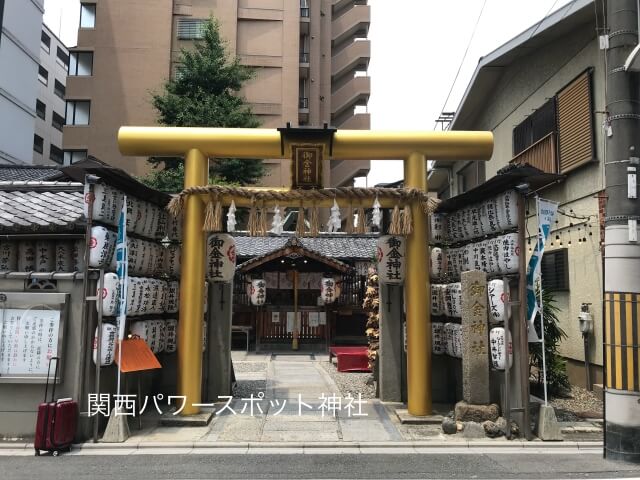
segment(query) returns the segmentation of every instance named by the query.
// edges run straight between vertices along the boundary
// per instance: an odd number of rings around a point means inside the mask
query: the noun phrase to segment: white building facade
[[[33,152],[36,111],[36,98],[38,94],[38,74],[40,62],[40,41],[44,9],[43,0],[0,0],[0,72],[4,72],[0,76],[0,164],[32,164],[34,156]]]

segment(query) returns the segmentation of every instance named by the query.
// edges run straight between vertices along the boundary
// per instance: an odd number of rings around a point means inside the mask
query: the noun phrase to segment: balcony
[[[308,123],[309,117],[309,97],[299,97],[298,114],[298,119],[299,123],[304,124]]]
[[[368,102],[371,90],[371,78],[368,76],[363,76],[359,77],[353,77],[332,94],[331,105],[331,109],[332,117],[336,118],[346,110],[358,106],[365,106]]]
[[[334,123],[337,127],[341,129],[356,130],[369,130],[371,125],[371,118],[369,113],[358,113],[356,114],[352,113],[347,116],[342,118],[338,118],[334,119]]]
[[[306,7],[300,7],[300,33],[305,35],[309,35],[310,25],[310,8]]]
[[[371,55],[371,43],[368,39],[353,42],[332,57],[332,78],[337,78],[349,72],[358,70],[362,71],[366,71],[368,67]]]
[[[332,21],[332,46],[337,46],[347,40],[358,38],[366,38],[370,23],[371,13],[370,6],[366,5],[356,5]]]
[[[370,160],[331,160],[330,179],[330,183],[332,188],[347,186],[353,186],[353,178],[365,176],[369,173],[370,167]]]
[[[556,137],[555,133],[550,133],[535,143],[530,146],[512,159],[510,163],[515,164],[527,164],[541,170],[546,173],[558,174],[558,163]]]
[[[300,52],[299,57],[299,74],[301,78],[307,78],[309,74],[310,64],[310,58],[308,52]]]
[[[342,14],[348,9],[356,5],[367,5],[367,0],[333,0],[332,7],[333,17],[336,18]]]

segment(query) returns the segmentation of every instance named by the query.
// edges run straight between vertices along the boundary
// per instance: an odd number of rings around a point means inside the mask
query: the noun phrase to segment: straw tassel
[[[354,213],[352,204],[350,204],[348,210],[348,212],[346,220],[346,231],[349,235],[354,233],[354,223],[353,219],[354,217]]]
[[[255,203],[255,199],[252,199],[251,209],[249,215],[248,224],[249,236],[257,236],[258,226],[258,216],[257,209]]]
[[[302,205],[300,205],[298,212],[297,221],[296,232],[296,236],[301,237],[305,236],[305,218],[304,209]]]
[[[358,225],[357,223],[356,233],[360,234],[364,234],[366,231],[366,217],[364,207],[360,206],[357,211],[358,217]]]
[[[263,203],[261,210],[260,208],[260,214],[259,231],[261,236],[266,236],[267,234],[268,229],[267,224],[267,215],[268,217],[267,209]]]
[[[319,212],[317,207],[315,202],[311,210],[310,219],[310,236],[317,237],[320,229],[319,224]]]
[[[392,211],[391,220],[388,232],[391,235],[401,235],[401,219],[400,210],[397,204]]]
[[[205,217],[203,225],[203,231],[210,232],[215,232],[214,225],[214,218],[215,212],[214,203],[212,197],[210,196],[209,200],[206,206],[205,213]]]
[[[413,223],[411,209],[409,205],[405,205],[403,210],[402,221],[402,235],[407,236],[413,234]]]
[[[170,201],[166,208],[169,213],[175,218],[179,217],[183,210],[184,206],[184,196],[180,194],[173,197]]]

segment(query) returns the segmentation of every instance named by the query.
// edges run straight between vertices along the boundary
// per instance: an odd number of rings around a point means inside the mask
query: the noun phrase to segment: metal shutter
[[[560,173],[563,174],[593,160],[594,156],[593,120],[591,96],[591,73],[587,71],[581,75],[557,94],[558,135],[559,161]]]

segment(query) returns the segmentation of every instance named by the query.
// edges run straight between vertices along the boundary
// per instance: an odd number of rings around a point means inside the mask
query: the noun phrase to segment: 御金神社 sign
[[[322,188],[322,168],[324,145],[292,145],[292,187],[304,189],[318,188]]]

